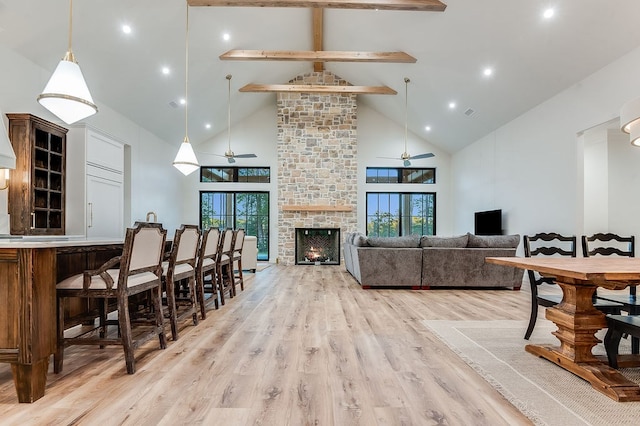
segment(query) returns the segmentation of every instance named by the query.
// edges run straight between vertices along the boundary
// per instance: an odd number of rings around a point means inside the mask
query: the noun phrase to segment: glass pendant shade
[[[188,81],[188,66],[189,62],[188,58],[189,23],[189,7],[187,2],[186,13],[185,65],[185,137],[173,162],[173,166],[186,176],[190,174],[199,168],[198,162],[192,146],[189,141],[188,134]]]
[[[183,142],[182,142],[178,152],[173,162],[173,166],[186,176],[190,174],[199,168],[198,162],[192,146],[187,137]]]
[[[620,114],[620,122],[621,130],[629,135],[631,132],[631,128],[632,124],[636,124],[636,128],[640,122],[640,98],[637,98],[626,103],[622,106]]]
[[[94,103],[79,66],[73,59],[73,56],[69,51],[63,60],[61,60],[42,93],[38,98],[38,102],[55,115],[67,124],[71,124],[97,113],[97,107]]]
[[[630,140],[632,145],[638,147],[640,147],[640,121],[635,121],[637,122],[632,122],[630,125]]]

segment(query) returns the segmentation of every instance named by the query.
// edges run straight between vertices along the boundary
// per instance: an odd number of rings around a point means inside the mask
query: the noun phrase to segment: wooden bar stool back
[[[139,224],[134,228],[128,228],[126,232],[122,255],[111,259],[95,270],[91,270],[68,278],[57,284],[58,343],[54,359],[54,372],[58,373],[62,371],[65,346],[72,345],[123,345],[127,374],[134,374],[135,368],[134,349],[153,337],[158,336],[161,350],[166,348],[166,337],[164,331],[161,296],[161,265],[166,237],[166,233],[161,224]],[[101,310],[97,327],[82,325],[68,331],[69,336],[65,337],[64,299],[69,297],[76,297],[102,299]],[[151,319],[135,323],[146,325],[145,330],[137,332],[134,340],[130,313],[129,298],[147,291],[153,304],[153,315]],[[107,307],[109,299],[117,301],[117,323],[119,332],[109,334],[107,328]]]
[[[163,262],[163,277],[173,340],[178,340],[178,321],[183,319],[191,314],[194,326],[198,324],[196,304],[196,266],[200,235],[200,229],[195,225],[183,225],[176,231],[168,261]],[[187,308],[178,312],[179,308],[185,307]],[[184,287],[180,284],[184,280]]]
[[[218,292],[218,284],[216,275],[218,254],[220,239],[220,232],[218,228],[210,228],[202,233],[202,240],[197,265],[196,273],[198,296],[200,304],[201,316],[204,320],[206,317],[206,308],[207,302],[205,298],[205,294],[212,294],[211,298],[214,302],[215,309],[219,309]],[[205,277],[210,277],[210,285],[205,283]]]
[[[233,250],[235,243],[235,234],[232,228],[227,228],[221,233],[220,246],[218,252],[218,258],[216,263],[217,267],[217,274],[220,292],[221,305],[225,305],[225,292],[227,292],[230,298],[233,298],[235,293],[233,274]]]
[[[234,292],[235,290],[235,285],[240,283],[241,290],[244,290],[243,272],[242,263],[242,254],[245,237],[245,230],[241,228],[235,231],[235,236],[233,254],[233,268],[234,272],[233,276],[234,282]]]

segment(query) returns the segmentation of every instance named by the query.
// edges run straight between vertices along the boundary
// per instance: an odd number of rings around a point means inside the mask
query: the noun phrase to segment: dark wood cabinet
[[[9,134],[16,156],[16,169],[11,171],[9,191],[8,211],[10,215],[10,233],[16,235],[61,235],[65,233],[65,195],[66,137],[67,129],[30,114],[7,114],[9,121]]]

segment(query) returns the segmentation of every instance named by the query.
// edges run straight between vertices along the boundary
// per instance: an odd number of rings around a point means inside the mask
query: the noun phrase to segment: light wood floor
[[[136,352],[137,374],[127,376],[121,348],[71,347],[66,352],[63,374],[49,373],[45,397],[32,404],[18,404],[8,364],[0,364],[0,424],[173,425],[180,424],[235,425],[507,425],[531,424],[527,419],[431,333],[420,321],[427,319],[467,320],[528,319],[529,293],[506,290],[362,290],[342,266],[271,266],[254,274],[247,273],[245,290],[218,311],[212,310],[197,327],[183,325],[180,339],[161,351],[154,340]]]

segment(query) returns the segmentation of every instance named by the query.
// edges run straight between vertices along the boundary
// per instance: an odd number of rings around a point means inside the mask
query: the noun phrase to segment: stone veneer
[[[295,264],[295,228],[340,228],[342,241],[347,232],[355,231],[357,224],[357,107],[355,94],[277,93],[278,161],[278,261],[285,265]],[[305,74],[290,81],[295,84],[350,85],[328,71]],[[283,205],[307,206],[312,205],[351,206],[352,212],[321,211],[317,212],[293,211],[282,211]]]

